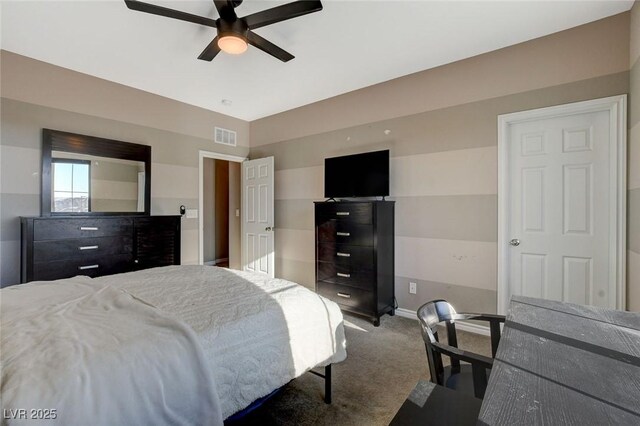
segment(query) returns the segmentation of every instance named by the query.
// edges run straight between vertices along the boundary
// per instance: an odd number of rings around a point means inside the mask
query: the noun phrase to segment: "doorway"
[[[240,211],[241,207],[240,194],[241,190],[240,183],[241,162],[245,158],[201,151],[199,165],[200,172],[199,229],[199,263],[201,264],[239,269],[241,257],[240,243],[241,239]]]
[[[626,141],[626,96],[600,99],[498,116],[498,159],[499,165],[498,188],[499,210],[498,261],[498,313],[506,313],[511,296],[518,295],[618,309],[625,308]]]

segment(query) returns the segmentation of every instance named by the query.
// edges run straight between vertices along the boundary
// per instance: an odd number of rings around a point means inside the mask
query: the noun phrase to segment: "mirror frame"
[[[41,179],[41,216],[88,216],[129,215],[150,215],[151,193],[151,146],[108,139],[48,129],[43,129]],[[51,179],[52,157],[52,151],[61,151],[73,153],[144,162],[145,168],[145,181],[144,198],[145,208],[144,212],[51,212],[51,192],[52,184]]]

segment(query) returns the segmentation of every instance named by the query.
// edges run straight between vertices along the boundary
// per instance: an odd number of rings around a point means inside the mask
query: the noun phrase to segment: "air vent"
[[[234,131],[218,127],[215,127],[215,142],[226,145],[236,146],[236,132]]]

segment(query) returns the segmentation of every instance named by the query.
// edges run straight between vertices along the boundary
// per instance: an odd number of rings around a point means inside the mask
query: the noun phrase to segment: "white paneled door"
[[[273,278],[275,274],[274,229],[274,157],[268,157],[259,159],[242,162],[242,260],[243,270],[262,273]]]
[[[507,199],[506,210],[500,244],[504,246],[504,276],[507,286],[501,290],[507,293],[503,303],[513,295],[518,295],[612,308],[619,307],[618,278],[618,250],[619,216],[618,183],[617,118],[607,109],[598,109],[514,122],[504,128],[507,146],[503,156],[501,186]]]

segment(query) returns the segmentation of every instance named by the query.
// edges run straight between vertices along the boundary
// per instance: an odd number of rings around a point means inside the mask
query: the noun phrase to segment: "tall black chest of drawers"
[[[337,202],[315,202],[316,271],[316,292],[338,303],[342,309],[372,318],[374,325],[379,326],[380,316],[386,313],[394,315],[394,201],[341,201]]]
[[[180,216],[141,216],[67,217],[51,216],[53,217],[21,217],[22,252],[21,257],[21,282],[40,280],[52,280],[81,275],[93,277],[180,263]]]

